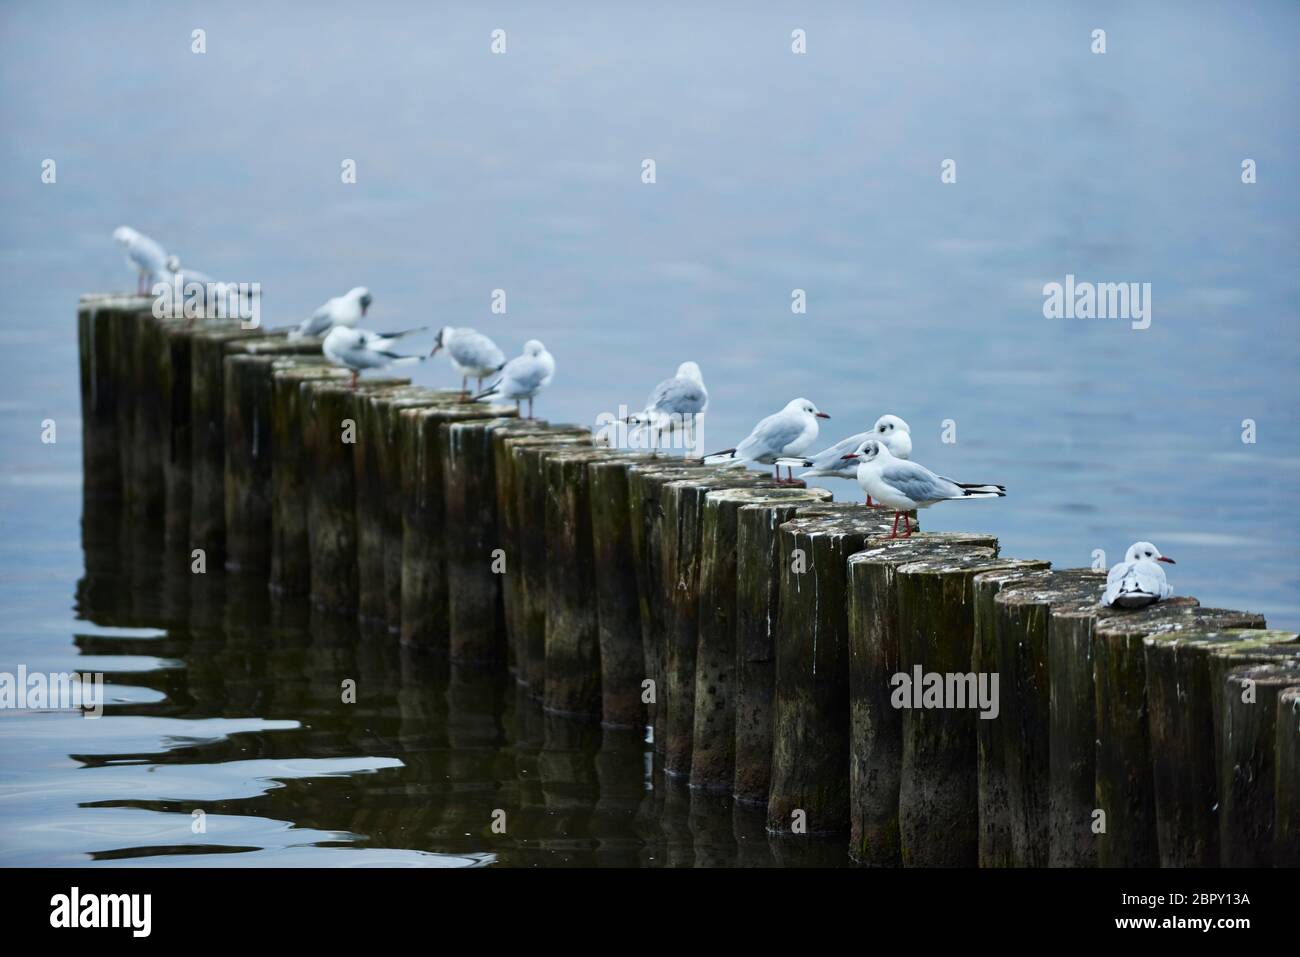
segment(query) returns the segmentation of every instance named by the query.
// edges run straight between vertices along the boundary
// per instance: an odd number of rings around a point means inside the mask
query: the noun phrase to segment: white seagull
[[[857,451],[864,441],[873,438],[883,443],[896,458],[909,459],[912,448],[909,425],[900,417],[890,414],[879,417],[871,430],[853,435],[807,458],[786,458],[778,460],[777,464],[789,467],[803,467],[810,470],[801,473],[799,479],[822,476],[855,479],[858,467],[856,461],[847,460],[846,456]],[[873,505],[871,498],[868,494],[866,504]]]
[[[421,355],[403,355],[391,351],[393,344],[403,336],[422,331],[428,327],[423,327],[391,333],[380,333],[340,325],[331,329],[322,342],[322,353],[334,364],[346,367],[352,371],[351,384],[354,388],[361,370],[383,368],[389,365],[423,361],[429,357]]]
[[[295,339],[310,336],[324,335],[336,326],[355,327],[365,315],[373,299],[367,288],[358,286],[353,288],[343,295],[329,299],[317,309],[293,331],[289,332],[289,339]]]
[[[1101,603],[1106,606],[1124,608],[1136,608],[1146,606],[1171,596],[1174,590],[1167,582],[1164,569],[1158,563],[1176,564],[1173,559],[1163,556],[1155,546],[1148,542],[1137,542],[1128,549],[1124,561],[1116,564],[1110,570]]]
[[[905,521],[905,537],[911,536],[911,528],[907,513],[911,509],[928,507],[940,501],[1000,497],[1005,496],[1005,487],[1000,485],[960,483],[938,475],[921,465],[895,457],[883,442],[869,438],[853,453],[845,457],[848,461],[858,461],[856,477],[864,491],[882,505],[895,510],[894,526],[890,538],[897,537],[897,526],[900,515]]]
[[[746,438],[735,447],[705,457],[705,464],[730,463],[740,465],[749,462],[774,466],[774,478],[780,483],[786,483],[780,477],[777,460],[784,457],[798,457],[816,440],[819,430],[818,419],[830,419],[829,415],[821,411],[810,401],[804,398],[797,398],[792,400],[780,411],[761,420]]]
[[[477,378],[478,390],[482,391],[482,379],[501,370],[505,362],[505,356],[497,345],[488,337],[471,328],[454,328],[447,325],[439,331],[430,355],[435,355],[445,347],[453,365],[462,375],[462,393],[468,393],[467,381],[470,376]]]
[[[644,427],[661,438],[665,429],[671,434],[679,425],[687,435],[687,449],[691,443],[690,435],[693,431],[697,415],[703,414],[707,409],[709,399],[699,365],[693,361],[687,361],[680,364],[674,377],[662,381],[654,387],[643,410],[628,417],[627,421],[635,426],[634,432]]]
[[[501,378],[473,398],[479,400],[490,397],[516,401],[517,411],[521,400],[527,399],[529,404],[528,419],[533,418],[533,400],[552,380],[555,370],[555,360],[539,340],[530,340],[524,345],[523,354],[510,360],[501,368]]]
[[[129,266],[137,271],[137,294],[142,295],[148,291],[156,278],[163,277],[166,272],[167,255],[161,246],[151,238],[127,226],[122,226],[114,230],[113,238],[123,249]]]

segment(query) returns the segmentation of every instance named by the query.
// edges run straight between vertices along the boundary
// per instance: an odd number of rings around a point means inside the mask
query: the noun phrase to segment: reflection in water
[[[845,865],[844,840],[768,838],[762,809],[734,807],[728,795],[697,793],[656,769],[642,734],[548,714],[509,674],[451,665],[445,659],[410,652],[384,631],[271,597],[263,580],[215,572],[192,574],[188,551],[173,556],[146,534],[122,540],[114,523],[84,522],[85,575],[77,585],[77,612],[88,623],[75,638],[80,670],[94,663],[105,672],[108,707],[98,723],[61,715],[64,726],[46,743],[76,741],[76,775],[27,776],[24,787],[35,801],[52,790],[77,803],[62,816],[61,845],[103,863],[475,866],[698,866]],[[48,837],[44,853],[10,850],[14,864],[48,860]],[[492,828],[503,811],[505,834]]]

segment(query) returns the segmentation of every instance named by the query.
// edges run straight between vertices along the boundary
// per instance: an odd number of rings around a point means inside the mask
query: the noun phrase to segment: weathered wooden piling
[[[1144,638],[1147,702],[1158,848],[1161,867],[1207,867],[1219,865],[1219,745],[1214,722],[1215,709],[1206,704],[1220,697],[1210,679],[1210,660],[1216,650],[1233,659],[1233,667],[1269,661],[1274,646],[1289,646],[1294,654],[1300,654],[1296,633],[1262,629],[1171,631]]]
[[[402,521],[400,590],[400,631],[402,644],[425,651],[448,654],[448,612],[446,554],[451,545],[446,539],[444,518],[445,500],[443,465],[446,434],[440,427],[448,423],[482,418],[497,419],[514,415],[514,404],[462,403],[399,409],[401,439],[400,474]]]
[[[354,480],[356,485],[358,599],[357,617],[366,622],[400,630],[400,534],[401,496],[391,492],[399,488],[400,444],[397,428],[397,416],[400,409],[434,406],[457,401],[461,393],[454,390],[438,390],[414,386],[369,393],[356,402],[357,435],[353,453]],[[391,624],[388,617],[391,603],[396,604]],[[390,569],[392,574],[392,603],[389,590]],[[392,542],[395,525],[397,541]]]
[[[1106,574],[1088,569],[1069,569],[1042,573],[1002,586],[992,598],[991,616],[977,619],[977,671],[998,672],[1001,704],[997,721],[980,721],[979,730],[988,728],[990,752],[980,768],[1004,779],[1008,855],[996,863],[1019,867],[1046,867],[1050,858],[1050,791],[1051,769],[1050,740],[1051,684],[1050,659],[1052,607],[1097,599],[1104,589]],[[985,864],[984,822],[981,816],[981,865]],[[982,788],[981,815],[986,806]]]
[[[1278,694],[1275,748],[1275,796],[1274,867],[1300,867],[1300,683]]]
[[[315,465],[308,439],[308,399],[302,384],[311,381],[345,382],[351,376],[345,369],[322,365],[273,369],[271,386],[271,441],[279,451],[272,468],[270,589],[275,593],[287,596],[308,594],[311,588],[309,526],[311,484],[315,475]]]
[[[138,528],[145,529],[150,537],[162,538],[165,503],[165,489],[163,477],[163,463],[165,452],[162,429],[163,417],[163,398],[158,386],[157,373],[163,348],[163,328],[167,321],[155,318],[150,310],[140,310],[132,319],[135,325],[133,346],[135,351],[131,364],[132,379],[129,384],[132,397],[133,419],[132,425],[133,447],[131,454],[131,520]]]
[[[277,369],[322,366],[325,361],[315,341],[272,337],[239,341],[230,344],[225,362],[223,390],[224,404],[226,568],[265,574],[270,570],[273,481],[272,377]]]
[[[358,596],[356,500],[353,454],[356,432],[356,409],[359,401],[371,392],[409,385],[409,379],[363,379],[355,387],[346,382],[323,379],[309,379],[300,384],[305,394],[301,411],[304,421],[304,440],[310,465],[307,472],[308,506],[307,520],[311,600],[316,606],[333,613],[356,614]]]
[[[1157,866],[1159,859],[1150,737],[1148,732],[1144,638],[1161,632],[1208,628],[1263,628],[1264,621],[1259,615],[1190,606],[1171,600],[1127,613],[1112,615],[1096,623],[1093,644],[1094,691],[1096,704],[1096,808],[1104,813],[1105,830],[1097,834],[1099,867]]]
[[[979,867],[1003,867],[1013,865],[1011,809],[1006,762],[1006,749],[1003,737],[1006,727],[1002,720],[981,720],[976,723],[978,808],[980,832],[979,839]],[[975,620],[972,666],[976,673],[999,673],[1000,693],[1005,691],[1007,678],[996,665],[998,654],[997,614],[994,600],[1003,589],[1017,586],[1052,575],[1050,571],[997,570],[977,575],[974,580]]]
[[[780,581],[780,527],[807,504],[798,502],[783,504],[745,505],[737,512],[736,619],[737,676],[735,694],[735,769],[732,792],[738,804],[760,806],[765,817],[770,780],[775,713],[775,634],[779,615]]]
[[[699,459],[657,458],[649,462],[628,468],[628,491],[632,544],[635,560],[639,615],[641,622],[645,680],[650,682],[647,704],[647,719],[655,751],[662,755],[666,736],[666,709],[662,704],[665,688],[665,638],[670,617],[670,597],[665,590],[663,543],[664,526],[661,490],[669,481],[699,474],[705,468]]]
[[[507,573],[502,576],[501,587],[506,629],[507,661],[520,684],[528,685],[521,662],[520,646],[525,632],[522,589],[520,585],[521,549],[519,510],[520,491],[516,471],[517,462],[512,450],[518,445],[539,442],[582,440],[591,434],[589,429],[572,425],[554,425],[540,420],[516,419],[508,425],[502,424],[492,430],[493,463],[496,482],[498,535],[507,563]],[[540,695],[540,682],[536,688]],[[539,662],[538,681],[541,675]]]
[[[1221,800],[1220,829],[1220,863],[1226,867],[1274,867],[1274,838],[1276,822],[1276,753],[1278,702],[1282,693],[1300,682],[1300,660],[1280,664],[1254,665],[1228,675],[1219,691],[1222,696],[1223,726],[1220,738],[1222,753],[1220,775]]]
[[[860,505],[820,505],[801,510],[780,529],[780,600],[775,642],[776,668],[774,738],[767,818],[769,833],[790,835],[795,824],[808,834],[848,833],[850,826],[849,775],[849,641],[847,611],[847,564],[849,556],[864,549],[871,539],[889,535],[891,524],[883,511]]]
[[[627,466],[646,457],[609,448],[566,448],[562,446],[544,454],[542,466],[547,489],[543,520],[548,556],[545,573],[546,595],[543,695],[543,706],[551,712],[586,717],[602,716],[601,670],[597,604],[593,599],[596,577],[588,467],[602,461]]]
[[[192,338],[201,327],[186,323],[173,323],[163,326],[164,343],[159,357],[158,376],[158,389],[162,399],[162,417],[160,431],[166,450],[162,465],[164,492],[164,547],[171,553],[180,553],[187,563],[189,558],[192,467],[191,463],[193,443],[191,411],[192,390],[191,379]]]
[[[690,775],[695,726],[696,666],[699,631],[701,556],[705,548],[704,527],[705,500],[712,491],[733,488],[774,488],[775,482],[765,474],[731,469],[720,472],[707,472],[666,483],[661,492],[661,501],[664,512],[663,582],[669,611],[667,632],[664,641],[664,682],[659,703],[666,706],[664,753],[664,769],[667,774],[680,777]]]
[[[601,678],[601,723],[609,728],[642,728],[646,722],[642,683],[645,673],[632,527],[628,488],[628,462],[616,459],[590,462],[587,468],[592,536],[593,584]]]
[[[238,340],[265,335],[259,330],[242,329],[237,321],[207,322],[191,338],[191,420],[190,545],[204,550],[209,565],[220,567],[225,561],[225,439],[224,363],[227,345]]]
[[[965,554],[996,557],[998,544],[994,536],[951,533],[924,533],[901,539],[880,539],[869,542],[867,548],[850,556],[847,569],[848,581],[850,770],[850,857],[875,866],[899,866],[902,860],[899,827],[899,797],[903,750],[902,711],[891,702],[892,677],[899,673],[899,615],[896,588],[897,570],[915,560]]]
[[[117,485],[121,490],[121,503],[123,514],[128,517],[134,512],[135,484],[135,408],[138,398],[136,372],[137,351],[135,345],[138,328],[137,317],[140,311],[123,308],[108,325],[110,359],[112,366],[111,376],[119,391],[114,406],[115,417],[114,430],[119,446],[117,460],[119,471]],[[147,302],[141,302],[141,308],[147,308]]]
[[[741,507],[755,505],[809,505],[830,500],[831,492],[818,488],[740,488],[709,491],[705,497],[700,531],[698,589],[698,640],[695,656],[695,688],[693,740],[690,763],[690,787],[698,789],[725,790],[733,788],[735,776],[738,653],[737,632],[738,513]]]
[[[547,490],[544,464],[549,453],[562,446],[591,447],[591,434],[560,433],[547,436],[518,436],[505,439],[505,450],[512,459],[510,483],[515,490],[515,520],[517,557],[507,567],[507,575],[512,578],[518,601],[518,634],[513,636],[516,659],[516,676],[537,699],[543,697],[545,686],[546,618],[547,596],[546,591],[547,545],[544,520]]]
[[[974,866],[978,861],[978,786],[976,722],[982,719],[973,700],[985,680],[991,693],[993,676],[975,675],[972,669],[974,645],[974,575],[998,569],[1021,570],[1045,569],[1048,563],[968,555],[919,560],[900,567],[896,579],[899,620],[899,672],[909,677],[909,684],[894,692],[909,705],[903,713],[903,761],[900,779],[900,846],[904,866]],[[914,686],[918,675],[928,684],[935,674],[955,700],[942,700],[936,708]]]
[[[117,406],[123,399],[124,385],[117,380],[114,356],[114,326],[127,316],[148,305],[145,299],[95,294],[83,296],[78,307],[79,368],[81,391],[83,478],[83,494],[88,512],[95,508],[104,508],[120,503],[122,494],[121,436],[117,426]]]

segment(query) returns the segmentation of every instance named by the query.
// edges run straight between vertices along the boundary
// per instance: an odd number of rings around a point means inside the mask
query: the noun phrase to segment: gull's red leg
[[[890,538],[897,538],[897,526],[899,518],[900,513],[896,512],[892,530],[891,533]]]
[[[910,519],[909,515],[904,511],[903,515],[905,526],[905,533],[904,537],[910,537],[911,534]]]

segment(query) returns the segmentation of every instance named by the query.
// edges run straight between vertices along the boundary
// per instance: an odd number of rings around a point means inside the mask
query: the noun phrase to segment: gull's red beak
[[[1162,556],[1157,559],[1157,561],[1172,564],[1177,564],[1173,559],[1166,556]]]
[[[829,414],[820,411],[815,413],[815,416],[819,418],[828,419],[830,418]]]
[[[859,460],[859,455],[855,453],[850,453],[842,456],[842,460],[846,461],[855,460]]]
[[[436,355],[443,346],[439,343],[434,345],[429,355],[432,356]]]

